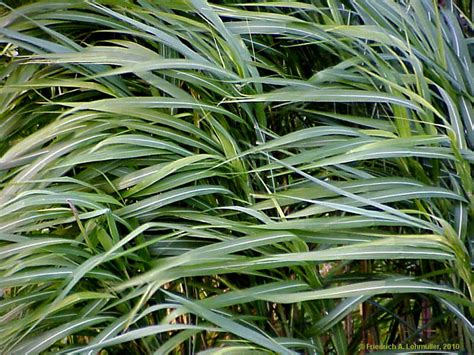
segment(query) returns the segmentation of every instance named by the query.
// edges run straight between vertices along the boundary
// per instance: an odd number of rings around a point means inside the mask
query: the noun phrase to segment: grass
[[[0,287],[4,293],[0,305],[0,349],[6,353],[110,354],[115,353],[324,353],[353,354],[364,344],[454,344],[454,349],[473,353],[474,279],[472,271],[474,126],[472,52],[467,3],[439,5],[431,1],[370,1],[258,2],[243,4],[231,1],[212,4],[203,1],[142,1],[60,2],[38,1],[19,7],[3,2],[0,20],[1,65],[0,112]]]

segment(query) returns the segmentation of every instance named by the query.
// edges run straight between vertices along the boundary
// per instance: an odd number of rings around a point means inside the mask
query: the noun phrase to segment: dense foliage
[[[72,354],[153,353],[324,353],[355,354],[361,344],[452,344],[473,354],[474,278],[472,271],[474,226],[473,182],[474,112],[473,42],[468,2],[435,1],[317,0],[302,2],[209,3],[204,0],[39,1],[19,7],[12,1],[2,3],[0,22],[1,61],[0,66],[0,289],[4,290],[0,306],[0,350],[7,354],[64,353]]]

